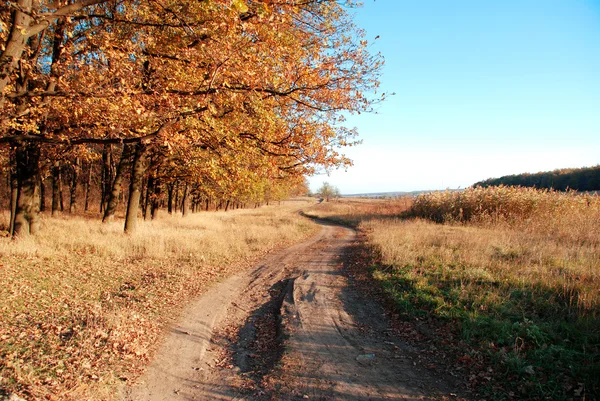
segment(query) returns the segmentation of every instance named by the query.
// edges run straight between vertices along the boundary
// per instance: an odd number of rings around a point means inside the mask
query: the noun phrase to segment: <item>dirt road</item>
[[[321,222],[322,228],[318,235],[304,242],[273,255],[252,271],[239,274],[217,285],[186,310],[181,321],[172,330],[147,372],[136,385],[125,390],[124,400],[402,400],[456,399],[454,386],[417,363],[419,350],[406,344],[391,333],[382,308],[374,302],[363,298],[349,285],[342,268],[345,249],[356,240],[354,230]]]

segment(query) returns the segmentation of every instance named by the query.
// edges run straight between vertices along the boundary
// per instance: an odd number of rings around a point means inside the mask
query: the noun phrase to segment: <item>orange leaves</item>
[[[54,40],[44,41],[41,55],[52,54],[52,59],[27,60],[30,66],[43,64],[43,68],[29,68],[27,74],[38,91],[46,91],[50,82],[56,82],[52,96],[29,96],[8,105],[12,117],[24,101],[32,112],[12,121],[15,125],[4,124],[4,128],[36,133],[43,127],[45,136],[67,144],[74,140],[98,142],[106,138],[128,140],[144,138],[162,161],[173,175],[200,186],[208,186],[213,193],[253,193],[266,181],[285,178],[293,181],[319,167],[347,166],[349,162],[336,148],[355,144],[355,133],[341,126],[343,114],[368,111],[380,99],[370,98],[376,86],[382,58],[369,55],[363,33],[354,26],[344,6],[334,1],[281,2],[240,0],[133,2],[126,0],[116,9],[100,4],[66,21],[62,36],[56,24],[50,27]]]

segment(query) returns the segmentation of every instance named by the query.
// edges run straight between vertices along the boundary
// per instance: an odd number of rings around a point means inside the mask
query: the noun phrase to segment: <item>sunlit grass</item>
[[[134,235],[124,235],[121,221],[106,225],[81,217],[62,216],[54,218],[43,216],[41,235],[16,239],[0,238],[0,387],[32,399],[111,399],[116,383],[131,379],[151,355],[164,326],[183,304],[202,293],[208,286],[223,277],[248,266],[251,261],[278,247],[298,241],[314,231],[315,225],[298,215],[297,210],[308,202],[289,202],[282,205],[226,212],[213,212],[194,214],[184,218],[164,214],[156,221],[142,223]],[[0,226],[5,225],[9,215],[5,213],[0,216]]]
[[[372,201],[368,211],[365,206],[353,208],[353,204],[316,206],[311,213],[356,224],[366,235],[374,254],[373,276],[394,300],[398,311],[408,318],[434,316],[445,322],[454,322],[461,339],[487,358],[493,373],[502,382],[511,384],[502,391],[494,390],[489,396],[498,399],[594,399],[599,396],[600,374],[600,229],[600,199],[594,196],[510,188],[466,190],[462,193],[436,193],[418,197],[410,210],[393,216],[388,212],[395,201]],[[384,213],[377,215],[377,202]]]
[[[357,227],[363,221],[375,218],[396,217],[405,212],[410,208],[413,202],[413,198],[407,197],[396,199],[350,198],[341,199],[328,202],[323,202],[304,211],[306,215],[319,218],[332,220]]]

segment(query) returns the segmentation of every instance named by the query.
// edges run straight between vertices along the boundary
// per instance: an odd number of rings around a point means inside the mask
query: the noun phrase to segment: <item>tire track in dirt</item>
[[[362,297],[350,287],[342,270],[344,252],[357,238],[352,229],[320,222],[323,230],[309,240],[275,254],[254,270],[234,276],[217,285],[186,310],[179,325],[174,327],[140,383],[126,390],[125,400],[367,400],[419,400],[458,399],[454,384],[434,375],[416,363],[419,350],[409,346],[390,334],[384,311],[378,304]]]
[[[442,398],[452,392],[451,387],[414,365],[407,355],[408,345],[390,341],[385,331],[387,327],[383,309],[373,302],[361,298],[351,290],[341,268],[340,254],[355,240],[355,232],[344,227],[328,226],[328,244],[315,259],[306,265],[301,276],[295,280],[293,298],[284,305],[290,330],[282,371],[281,383],[288,383],[288,391],[279,393],[279,399],[346,400],[421,400]]]
[[[289,277],[298,264],[309,254],[306,250],[323,239],[324,231],[320,232],[306,241],[274,254],[253,270],[235,275],[216,285],[183,311],[181,320],[173,326],[148,368],[147,372],[135,384],[124,389],[122,399],[129,401],[145,400],[150,401],[177,400],[222,400],[239,399],[240,391],[238,383],[227,384],[236,379],[237,369],[229,372],[218,367],[224,356],[224,349],[226,345],[216,332],[216,328],[234,325],[241,326],[248,313],[256,305],[260,305],[272,284]]]

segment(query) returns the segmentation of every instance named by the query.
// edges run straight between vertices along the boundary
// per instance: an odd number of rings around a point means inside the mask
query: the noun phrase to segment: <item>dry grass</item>
[[[461,293],[473,296],[475,286],[479,287],[483,284],[506,286],[517,290],[526,288],[543,293],[551,291],[556,302],[563,306],[572,314],[597,316],[600,308],[600,249],[597,244],[565,242],[533,235],[523,230],[497,229],[456,225],[435,225],[425,221],[371,221],[362,226],[370,232],[369,238],[382,254],[382,262],[387,265],[420,266],[416,271],[417,277],[420,269],[440,269],[440,280],[461,280]]]
[[[484,376],[495,376],[498,381],[488,382],[490,399],[598,399],[600,387],[600,221],[600,198],[593,196],[509,188],[470,189],[462,193],[435,193],[418,197],[409,212],[392,215],[393,203],[375,200],[367,213],[349,203],[344,206],[326,206],[322,214],[317,205],[312,213],[329,217],[336,216],[358,225],[365,233],[378,261],[372,273],[395,301],[398,310],[408,317],[435,316],[445,322],[455,322],[460,338],[472,346],[475,353],[485,356],[490,370]],[[380,216],[372,216],[377,204],[384,213]],[[422,216],[417,219],[406,216]]]
[[[155,221],[142,224],[135,235],[122,234],[122,222],[106,225],[80,217],[43,217],[41,235],[13,240],[0,237],[0,388],[9,393],[14,392],[28,399],[111,399],[120,382],[133,379],[149,358],[169,316],[174,316],[185,302],[198,295],[217,280],[247,266],[268,251],[299,240],[313,232],[314,225],[297,215],[297,209],[309,203],[303,202],[289,202],[282,205],[249,210],[201,213],[184,218],[164,215]],[[0,226],[5,225],[9,215],[0,213]]]
[[[413,203],[413,198],[409,197],[403,197],[396,199],[353,198],[347,198],[318,204],[304,211],[306,215],[323,219],[327,219],[356,227],[363,221],[367,221],[375,218],[396,217],[409,210]]]
[[[554,240],[585,244],[600,244],[600,238],[597,234],[600,226],[600,197],[590,194],[579,194],[575,192],[565,192],[542,190],[530,188],[498,186],[485,188],[481,187],[467,189],[461,192],[435,192],[417,197],[410,211],[410,215],[438,222],[465,222],[496,228],[502,227],[516,229],[539,236],[544,236]]]

